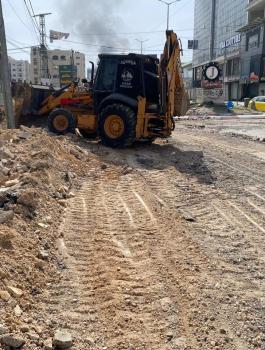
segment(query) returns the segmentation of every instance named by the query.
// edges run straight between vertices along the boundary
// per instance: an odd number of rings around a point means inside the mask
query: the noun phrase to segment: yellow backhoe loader
[[[107,54],[99,54],[99,62],[96,77],[92,77],[89,91],[80,91],[79,85],[75,83],[51,94],[42,101],[37,111],[37,115],[48,115],[48,127],[50,131],[59,134],[74,132],[78,128],[84,137],[98,136],[104,145],[112,147],[126,147],[131,145],[137,140],[152,141],[157,138],[170,136],[175,124],[173,117],[185,114],[188,107],[188,97],[184,87],[180,57],[182,49],[176,34],[172,31],[167,31],[165,48],[160,60],[153,56],[134,54],[123,55]]]

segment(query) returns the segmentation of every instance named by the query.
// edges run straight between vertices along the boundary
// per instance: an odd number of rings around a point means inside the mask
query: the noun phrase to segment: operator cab
[[[103,54],[98,56],[100,60],[93,89],[95,109],[96,111],[100,110],[104,101],[112,99],[121,100],[132,108],[136,108],[137,102],[139,96],[146,98],[147,102],[147,111],[149,106],[158,111],[159,101],[159,93],[158,60],[155,56],[139,55],[136,54],[122,55]]]

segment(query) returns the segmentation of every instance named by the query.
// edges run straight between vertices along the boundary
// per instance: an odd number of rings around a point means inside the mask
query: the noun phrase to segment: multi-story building
[[[75,66],[77,71],[77,78],[81,79],[86,78],[85,61],[85,55],[82,53],[69,50],[48,50],[48,58],[49,72],[52,82],[54,86],[60,86],[60,66]]]
[[[238,30],[242,27],[247,24],[248,18],[246,9],[248,4],[248,0],[195,0],[195,9],[194,38],[195,46],[193,58],[194,78],[194,88],[204,89],[203,73],[203,69],[210,61],[218,62],[223,73],[221,78],[219,87],[216,86],[212,89],[207,86],[204,92],[200,92],[200,96],[205,95],[206,99],[217,99],[221,101],[228,99],[237,99],[242,97],[242,87],[240,83],[241,75],[241,55],[242,37]]]
[[[247,8],[248,16],[248,24],[239,29],[239,33],[241,34],[243,43],[241,53],[242,60],[241,71],[241,79],[244,95],[248,97],[252,97],[260,95],[265,95],[265,0],[250,0]]]
[[[30,81],[30,65],[28,61],[24,60],[18,60],[14,59],[11,57],[9,57],[9,67],[10,77],[11,81],[18,82],[25,82],[29,83]]]
[[[77,78],[81,79],[86,77],[85,62],[85,55],[82,53],[70,50],[48,50],[48,67],[49,83],[58,88],[61,84],[60,69],[61,66],[69,66],[76,67],[75,71],[77,72]],[[46,83],[47,79],[43,79],[41,58],[40,47],[33,47],[31,50],[31,59],[32,67],[31,71],[33,83],[37,84],[42,83]]]

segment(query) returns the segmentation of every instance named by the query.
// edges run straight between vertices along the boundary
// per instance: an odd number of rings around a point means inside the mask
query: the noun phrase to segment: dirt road
[[[133,149],[110,151],[95,144],[83,143],[82,147],[87,147],[108,164],[103,175],[98,176],[92,169],[80,190],[72,200],[60,229],[63,237],[59,243],[59,254],[63,256],[65,267],[61,284],[49,286],[49,291],[40,297],[41,305],[45,305],[43,312],[49,314],[55,325],[71,330],[75,340],[74,349],[121,350],[170,350],[199,349],[240,350],[265,349],[264,277],[265,267],[265,165],[265,148],[263,144],[219,134],[206,129],[180,126],[169,143],[159,142],[151,146],[137,146]]]

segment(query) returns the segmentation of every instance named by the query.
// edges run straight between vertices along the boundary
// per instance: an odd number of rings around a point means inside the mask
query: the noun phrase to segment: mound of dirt
[[[16,344],[23,340],[27,349],[42,348],[42,342],[52,336],[47,320],[35,311],[35,307],[38,302],[38,297],[49,284],[57,283],[64,265],[59,259],[56,254],[58,235],[58,228],[68,204],[68,199],[75,196],[74,191],[79,188],[82,178],[92,171],[102,171],[99,163],[93,154],[78,147],[75,141],[76,135],[60,137],[49,135],[42,129],[22,127],[16,130],[0,130],[0,278],[0,336],[2,343],[0,348],[10,349],[11,343]]]

